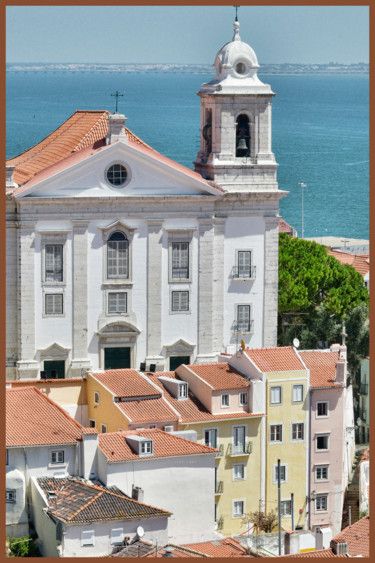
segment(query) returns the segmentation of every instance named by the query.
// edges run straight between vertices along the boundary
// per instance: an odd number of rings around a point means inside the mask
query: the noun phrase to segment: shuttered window
[[[108,278],[129,278],[129,242],[126,236],[122,233],[117,231],[118,232],[113,233],[109,239],[107,245],[107,274]]]
[[[45,282],[63,282],[63,244],[46,244],[45,247]]]
[[[189,309],[189,292],[187,291],[172,291],[172,311],[188,311]]]
[[[189,278],[189,242],[172,242],[172,278],[177,279],[185,279]]]
[[[63,314],[63,294],[46,294],[45,297],[45,314],[48,315],[59,314]]]
[[[239,277],[250,278],[251,276],[251,252],[249,251],[239,251],[238,254],[238,273]]]
[[[108,314],[124,313],[128,312],[127,311],[127,296],[126,292],[109,292],[108,295]]]
[[[250,330],[250,306],[248,305],[238,305],[237,310],[237,327],[238,331],[249,332]]]

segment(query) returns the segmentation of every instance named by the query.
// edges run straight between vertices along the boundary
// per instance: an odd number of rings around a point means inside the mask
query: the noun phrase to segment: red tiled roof
[[[368,461],[370,456],[370,450],[368,447],[363,453],[361,458],[361,462]]]
[[[152,458],[157,458],[195,454],[204,454],[215,453],[215,449],[200,444],[163,431],[158,429],[147,429],[149,430],[126,431],[102,434],[99,435],[99,447],[110,462],[144,459],[136,454],[126,441],[126,436],[136,435],[153,440],[153,454]],[[145,459],[151,459],[149,456]]]
[[[369,254],[361,255],[353,254],[342,251],[332,249],[328,251],[328,255],[335,257],[341,264],[349,265],[353,267],[363,276],[369,272],[370,268],[369,259]]]
[[[228,538],[220,540],[213,540],[213,541],[182,545],[181,547],[188,548],[207,555],[214,557],[221,557],[219,558],[228,557],[248,557],[246,550],[240,543],[239,541],[233,538]]]
[[[312,350],[310,351],[299,351],[302,359],[310,371],[310,384],[312,388],[329,387],[341,387],[343,385],[335,383],[336,364],[339,358],[339,351]]]
[[[293,236],[295,229],[288,224],[284,219],[280,219],[279,222],[279,232],[284,232]]]
[[[248,379],[234,368],[227,363],[216,363],[196,364],[185,366],[192,371],[207,383],[215,390],[226,390],[238,388],[248,388],[250,384]],[[179,368],[175,371],[179,374]]]
[[[191,557],[205,557],[201,554],[180,546],[176,546],[172,544],[167,544],[169,545],[163,547],[155,548],[143,557],[165,557],[167,553],[171,553],[175,557],[184,557],[182,558]]]
[[[348,543],[348,553],[352,556],[357,556],[361,555],[364,557],[370,557],[370,547],[369,543],[370,533],[370,517],[369,514],[352,525],[347,527],[333,538],[332,542],[339,543]]]
[[[333,550],[329,548],[327,549],[308,552],[303,552],[294,554],[284,555],[278,556],[281,557],[312,557],[316,558],[337,557],[346,557],[346,555],[345,554],[337,555],[332,551]]]
[[[246,349],[244,352],[254,363],[262,373],[286,371],[305,370],[303,365],[292,346],[288,347],[283,347],[251,349]]]
[[[101,372],[93,372],[92,376],[108,389],[114,396],[126,398],[135,397],[160,397],[161,395],[155,387],[150,384],[147,380],[134,369],[114,369]]]
[[[75,443],[82,439],[82,426],[72,418],[57,404],[34,387],[16,389],[6,389],[6,447]]]
[[[82,377],[76,377],[78,378],[60,379],[41,379],[35,380],[37,379],[13,380],[7,381],[6,384],[11,386],[11,388],[25,387],[29,386],[33,386],[37,387],[52,383],[56,384],[59,386],[68,386],[72,383],[82,383]]]
[[[167,422],[178,421],[178,416],[168,405],[163,398],[155,398],[157,399],[136,400],[116,403],[118,408],[126,415],[130,422],[136,423],[143,422],[165,421]]]

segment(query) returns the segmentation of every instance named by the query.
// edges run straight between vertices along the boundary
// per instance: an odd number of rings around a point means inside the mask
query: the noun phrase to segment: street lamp
[[[302,182],[300,182],[297,184],[301,187],[302,191],[302,214],[301,229],[301,233],[302,235],[301,237],[303,240],[304,236],[303,218],[304,216],[304,202],[303,189],[307,187],[307,185]]]

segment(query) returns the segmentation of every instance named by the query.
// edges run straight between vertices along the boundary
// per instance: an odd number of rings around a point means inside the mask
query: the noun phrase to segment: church
[[[165,157],[146,144],[128,129],[124,114],[105,111],[77,111],[45,139],[6,163],[6,287],[7,331],[6,354],[7,379],[72,378],[81,376],[87,370],[130,368],[154,371],[175,370],[181,363],[214,363],[222,352],[233,353],[243,340],[247,348],[276,346],[277,328],[279,200],[288,192],[279,190],[276,177],[277,165],[271,146],[272,121],[271,112],[273,91],[256,76],[259,66],[254,50],[240,38],[239,23],[236,17],[233,39],[218,51],[214,65],[215,77],[201,86],[201,140],[193,171]]]

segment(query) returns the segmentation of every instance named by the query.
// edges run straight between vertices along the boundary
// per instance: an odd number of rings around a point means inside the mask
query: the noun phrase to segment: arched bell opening
[[[249,119],[247,115],[242,114],[238,116],[236,127],[236,157],[250,157],[250,126]]]

